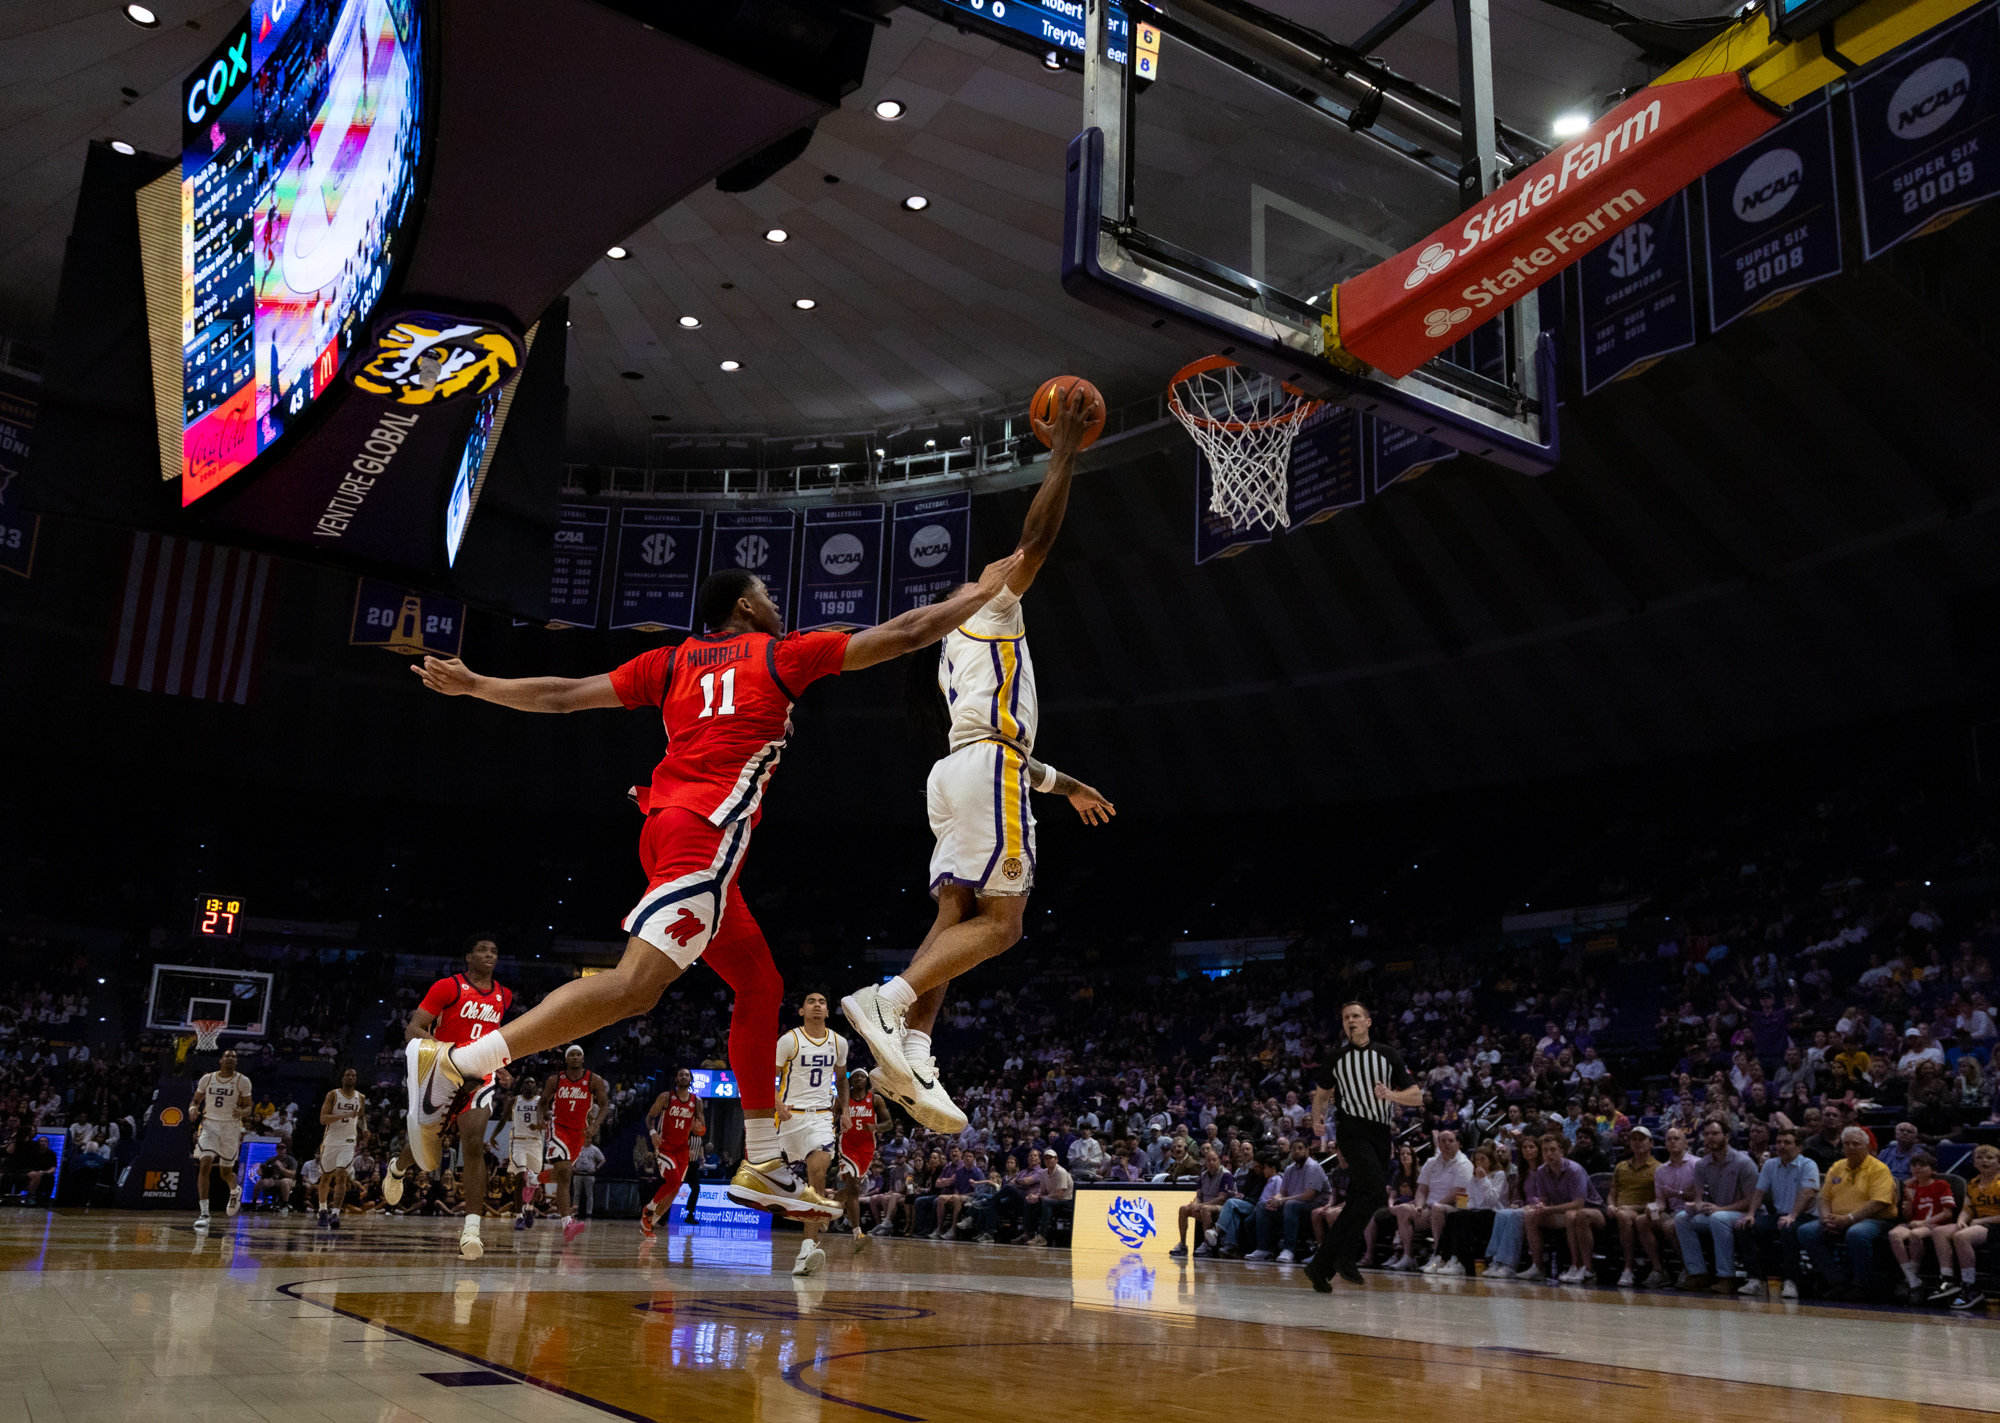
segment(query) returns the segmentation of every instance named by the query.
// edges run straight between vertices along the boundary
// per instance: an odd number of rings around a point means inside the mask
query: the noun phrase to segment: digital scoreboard
[[[1082,0],[923,0],[915,6],[951,24],[964,25],[968,20],[997,39],[1040,53],[1052,52],[1080,60],[1084,52],[1088,13]],[[1106,57],[1116,64],[1124,64],[1129,46],[1129,23],[1125,7],[1114,5],[1108,12]]]
[[[198,898],[194,919],[193,934],[197,938],[234,940],[241,935],[243,904],[238,897],[205,895]]]

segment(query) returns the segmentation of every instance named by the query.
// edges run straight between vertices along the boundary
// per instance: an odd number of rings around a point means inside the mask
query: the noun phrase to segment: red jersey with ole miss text
[[[500,1026],[511,1005],[512,991],[496,982],[486,993],[480,992],[463,973],[434,982],[420,1004],[420,1009],[433,1015],[436,1021],[430,1035],[434,1040],[456,1045],[468,1044]]]
[[[566,1073],[559,1074],[551,1106],[551,1123],[553,1128],[564,1135],[580,1139],[586,1128],[589,1111],[593,1103],[593,1085],[597,1075],[587,1070],[581,1080],[571,1080]]]
[[[871,1093],[851,1098],[848,1105],[846,1124],[840,1142],[841,1154],[865,1169],[872,1161],[876,1143],[873,1128],[876,1122],[876,1107]]]
[[[685,1148],[689,1141],[696,1111],[695,1100],[692,1096],[685,1103],[670,1094],[660,1123],[661,1143],[663,1148]]]
[[[677,646],[652,649],[610,673],[611,684],[626,708],[659,705],[669,746],[639,804],[647,812],[676,806],[695,812],[719,827],[756,815],[791,731],[790,710],[794,701],[816,680],[839,672],[850,635],[822,630],[776,637],[754,631],[693,636]]]

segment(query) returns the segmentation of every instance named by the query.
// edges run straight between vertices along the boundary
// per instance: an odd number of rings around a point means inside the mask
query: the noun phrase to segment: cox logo
[[[1753,223],[1767,220],[1783,210],[1797,193],[1803,181],[1803,164],[1798,154],[1789,148],[1778,148],[1761,155],[1746,168],[1735,185],[1732,202],[1734,212],[1742,220]]]
[[[865,550],[860,540],[852,534],[840,533],[827,539],[820,549],[820,562],[827,572],[836,576],[850,575],[859,569],[864,559]]]
[[[1416,267],[1406,276],[1405,290],[1414,289],[1430,276],[1442,272],[1456,257],[1455,249],[1446,248],[1440,242],[1432,242],[1418,254]]]
[[[1469,319],[1471,312],[1471,307],[1461,307],[1453,309],[1439,308],[1429,313],[1424,317],[1426,336],[1432,338],[1440,338],[1450,333],[1452,327]]]
[[[1129,1248],[1136,1249],[1147,1239],[1157,1234],[1153,1204],[1144,1198],[1126,1198],[1121,1195],[1114,1198],[1107,1212],[1107,1225],[1114,1235]]]
[[[950,531],[941,525],[931,524],[918,530],[912,537],[909,547],[909,556],[917,567],[928,569],[942,562],[951,553],[952,541]]]
[[[1943,57],[1919,67],[1898,86],[1890,100],[1887,121],[1891,134],[1904,139],[1917,139],[1931,134],[1950,120],[1969,96],[1970,73],[1967,67],[1959,58]]]

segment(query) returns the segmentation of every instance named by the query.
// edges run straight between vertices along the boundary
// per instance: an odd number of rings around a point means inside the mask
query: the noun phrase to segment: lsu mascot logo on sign
[[[373,355],[353,372],[354,386],[403,406],[423,406],[486,393],[507,380],[519,367],[522,351],[513,335],[495,324],[423,312],[405,312],[376,333]]]
[[[1158,1234],[1151,1202],[1143,1198],[1127,1198],[1122,1196],[1115,1196],[1107,1212],[1107,1226],[1126,1247],[1137,1250],[1147,1238]]]

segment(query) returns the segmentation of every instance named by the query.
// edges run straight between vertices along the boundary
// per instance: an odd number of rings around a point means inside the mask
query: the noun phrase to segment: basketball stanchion
[[[1212,468],[1210,511],[1227,519],[1233,528],[1290,526],[1287,506],[1287,471],[1293,442],[1304,421],[1322,405],[1293,387],[1217,354],[1193,362],[1174,375],[1169,387],[1169,409],[1189,431]]]

